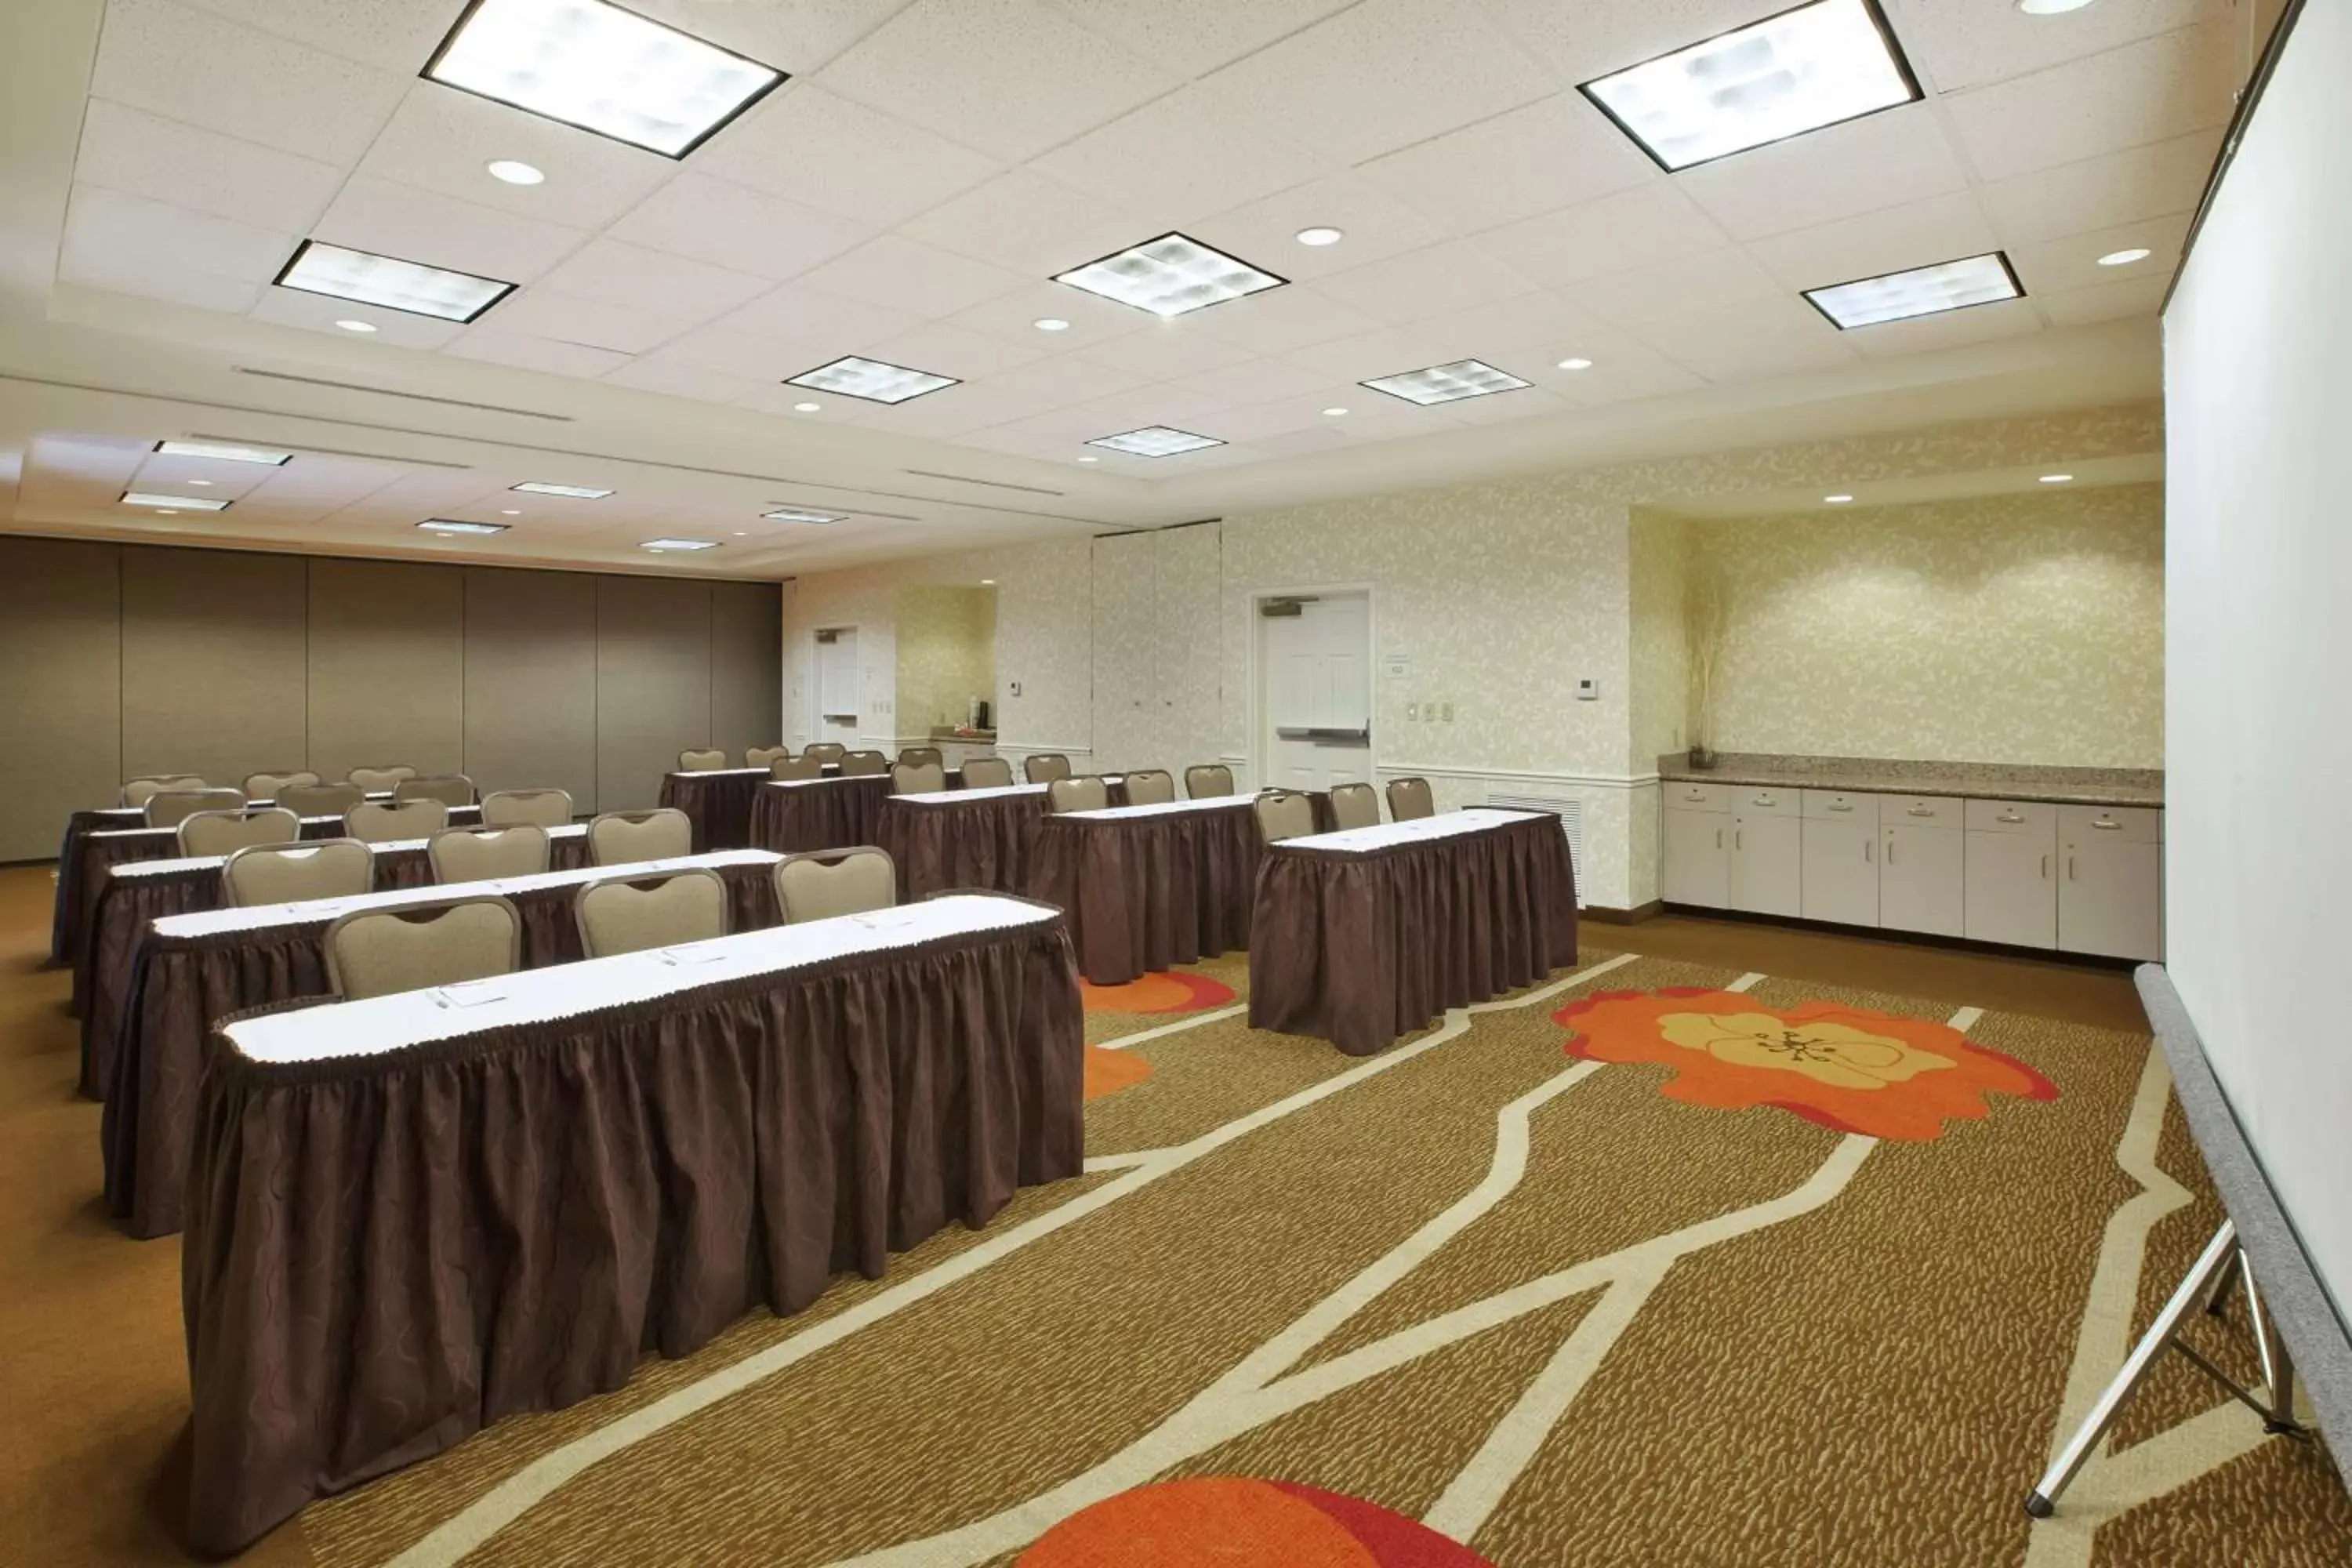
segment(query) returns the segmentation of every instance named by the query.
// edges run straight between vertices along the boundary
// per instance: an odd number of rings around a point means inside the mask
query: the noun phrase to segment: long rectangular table
[[[1254,885],[1263,845],[1249,796],[1229,796],[1046,816],[1029,852],[1026,886],[1031,896],[1062,908],[1069,920],[1082,973],[1092,984],[1109,985],[1247,946]]]
[[[771,770],[765,766],[684,772],[673,771],[665,775],[659,794],[659,805],[684,811],[692,826],[692,846],[695,852],[749,847],[752,803],[759,787],[771,780]]]
[[[901,901],[919,900],[943,890],[977,889],[1019,893],[1025,885],[1030,847],[1045,816],[1046,785],[1016,785],[889,795],[881,802],[873,841],[890,853],[896,864]]]
[[[583,952],[572,910],[578,889],[614,877],[652,877],[701,866],[719,872],[730,887],[730,929],[748,931],[779,923],[771,870],[780,857],[760,849],[739,849],[619,866],[585,868],[470,883],[400,889],[341,899],[208,910],[155,920],[139,946],[123,1003],[100,1125],[107,1209],[132,1237],[146,1238],[178,1231],[207,1033],[215,1020],[261,1005],[330,994],[323,936],[335,919],[354,911],[408,908],[465,894],[498,894],[512,900],[522,919],[522,965],[532,969],[579,960]]]
[[[887,775],[835,776],[809,780],[772,781],[757,788],[751,808],[749,837],[753,845],[786,854],[874,844],[880,803],[890,796],[893,783]]]
[[[1321,1037],[1350,1055],[1370,1055],[1444,1013],[1532,984],[1577,958],[1576,899],[1570,851],[1557,815],[1475,808],[1425,818],[1284,840],[1266,848],[1255,889],[1250,935],[1250,1023],[1254,1027]]]
[[[889,1258],[951,1222],[983,1226],[1021,1186],[1076,1176],[1082,1167],[1083,1015],[1072,951],[1059,913],[1022,900],[979,895],[367,1001],[293,1007],[223,1024],[202,1086],[182,1266],[193,1399],[190,1544],[206,1555],[233,1552],[309,1501],[438,1452],[503,1415],[566,1405],[625,1384],[644,1351],[685,1356],[756,1305],[786,1314],[808,1306],[840,1269],[879,1278]]]

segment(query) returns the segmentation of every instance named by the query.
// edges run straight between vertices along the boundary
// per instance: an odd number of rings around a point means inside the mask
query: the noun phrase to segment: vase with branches
[[[1696,769],[1713,765],[1714,752],[1711,743],[1720,662],[1727,633],[1728,609],[1723,584],[1716,572],[1703,561],[1695,563],[1686,584],[1685,605],[1688,688],[1687,707],[1690,764]]]

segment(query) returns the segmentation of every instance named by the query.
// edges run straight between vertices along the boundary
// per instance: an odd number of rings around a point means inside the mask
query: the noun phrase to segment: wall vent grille
[[[1498,808],[1555,812],[1559,817],[1568,841],[1582,904],[1581,890],[1585,881],[1583,858],[1583,801],[1576,797],[1492,788],[1487,791],[1486,805]]]

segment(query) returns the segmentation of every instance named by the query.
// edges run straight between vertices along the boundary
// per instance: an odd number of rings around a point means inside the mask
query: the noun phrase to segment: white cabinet
[[[1801,826],[1798,792],[1744,789],[1732,791],[1729,908],[1745,912],[1792,916],[1801,913]]]
[[[1880,923],[1883,928],[1948,936],[1961,936],[1964,924],[1964,837],[1956,819],[1950,826],[1924,825],[1882,815],[1881,837]],[[1955,819],[1958,802],[1950,802]]]
[[[1809,920],[1863,926],[1880,924],[1880,875],[1877,861],[1877,798],[1872,795],[1808,790],[1802,797],[1802,864],[1801,914]]]
[[[1684,808],[1671,803],[1663,814],[1664,831],[1660,898],[1667,902],[1717,909],[1729,907],[1730,819],[1727,812]]]
[[[2146,960],[2162,958],[2160,812],[2151,809],[2104,808],[2069,805],[2058,809],[2058,848],[2064,872],[2058,885],[2058,946],[2063,951]]]
[[[2049,804],[1970,799],[1965,806],[1965,935],[1970,940],[2045,949],[2057,947],[2057,894],[2056,827],[2058,808]]]

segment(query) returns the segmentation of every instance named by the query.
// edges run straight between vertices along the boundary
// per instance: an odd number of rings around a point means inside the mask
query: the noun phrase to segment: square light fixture
[[[681,159],[783,80],[785,73],[602,0],[474,0],[423,71],[425,79],[669,157]]]
[[[614,489],[566,485],[537,481],[529,481],[511,486],[509,489],[518,492],[581,500],[604,499],[614,493]]]
[[[833,524],[845,521],[845,515],[797,508],[781,508],[761,514],[764,520],[803,524]]]
[[[887,405],[897,405],[959,383],[956,379],[855,356],[847,356],[791,378],[785,384],[831,392]]]
[[[1672,173],[1916,100],[1923,95],[1875,0],[1815,0],[1790,10],[1580,85],[1582,92],[1664,169]]]
[[[659,538],[641,542],[641,548],[650,552],[663,552],[703,551],[718,547],[717,542],[679,538]]]
[[[120,504],[169,510],[215,512],[226,510],[231,503],[228,500],[184,497],[153,492],[126,491],[120,499]]]
[[[1226,445],[1224,441],[1167,426],[1154,426],[1091,440],[1086,444],[1146,458],[1162,458]]]
[[[282,466],[290,461],[291,453],[241,446],[189,440],[164,440],[157,443],[153,450],[160,455],[184,457],[274,466]]]
[[[429,519],[415,524],[417,528],[439,534],[474,536],[490,536],[507,531],[509,525],[443,519]]]
[[[1529,387],[1530,383],[1475,360],[1466,360],[1362,382],[1362,385],[1423,406]]]
[[[307,239],[273,281],[278,286],[459,323],[471,322],[518,286],[511,283]]]
[[[1168,319],[1283,285],[1289,281],[1173,232],[1055,276],[1054,280]]]
[[[2022,297],[2024,292],[2003,252],[1995,252],[1804,291],[1804,297],[1843,331],[1941,313]]]

